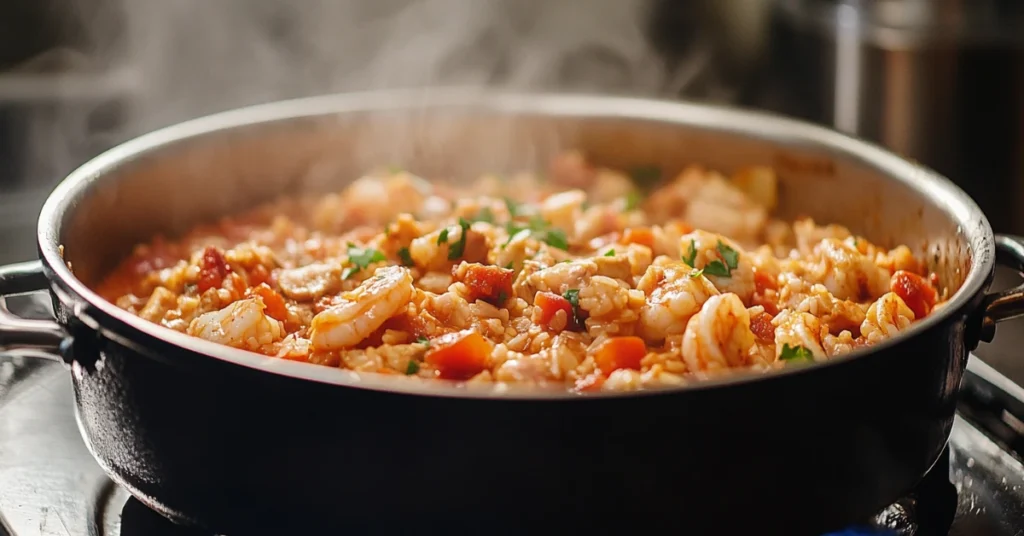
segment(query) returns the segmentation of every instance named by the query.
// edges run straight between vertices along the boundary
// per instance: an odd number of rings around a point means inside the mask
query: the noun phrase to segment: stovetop
[[[90,456],[80,438],[73,411],[73,396],[69,372],[59,364],[23,358],[0,358],[0,536],[202,536],[170,524],[108,479]],[[860,527],[836,534],[897,534],[903,536],[928,536],[946,534],[961,536],[1024,536],[1024,423],[1024,391],[977,358],[971,358],[960,407],[944,458],[915,490]],[[47,314],[43,309],[33,316]]]

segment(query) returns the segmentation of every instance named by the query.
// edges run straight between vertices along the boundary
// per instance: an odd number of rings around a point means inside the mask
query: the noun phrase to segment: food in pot
[[[771,168],[749,167],[730,177],[695,166],[665,180],[656,168],[638,169],[631,174],[595,166],[577,152],[556,157],[545,175],[485,176],[468,185],[424,180],[400,169],[382,170],[356,180],[339,193],[316,199],[288,199],[194,230],[182,239],[141,244],[101,286],[100,292],[120,307],[151,322],[213,342],[283,359],[366,372],[478,382],[521,382],[557,385],[580,391],[625,390],[686,383],[737,370],[767,370],[824,360],[892,337],[929,314],[948,294],[905,245],[886,250],[838,225],[820,225],[806,218],[789,224],[769,217],[776,202],[776,178]]]

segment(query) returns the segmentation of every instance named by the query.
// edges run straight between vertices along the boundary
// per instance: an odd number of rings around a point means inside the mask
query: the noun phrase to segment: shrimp
[[[187,334],[217,343],[253,351],[257,351],[264,347],[282,339],[285,333],[283,323],[263,313],[266,307],[259,295],[236,301],[220,310],[208,312],[192,320],[187,329]]]
[[[905,329],[915,320],[914,313],[897,294],[890,292],[883,295],[870,305],[860,329],[862,337],[868,342],[874,344],[893,336]]]
[[[282,293],[288,298],[298,301],[310,301],[325,295],[334,293],[342,288],[342,268],[339,262],[326,262],[324,263],[315,263],[300,267],[281,270],[278,274],[277,281]]]
[[[691,317],[686,326],[682,347],[683,358],[690,372],[721,369],[748,364],[750,348],[755,344],[755,336],[751,330],[749,313],[738,296],[731,293],[712,296],[706,301],[698,314]]]
[[[713,284],[706,278],[692,268],[680,262],[675,262],[667,266],[652,265],[647,270],[636,287],[645,293],[647,298],[640,311],[639,334],[648,341],[660,341],[671,335],[682,334],[690,317],[699,312],[702,305],[712,296],[720,294]]]
[[[888,290],[891,271],[879,266],[872,259],[862,254],[850,244],[834,238],[827,238],[820,241],[814,248],[812,254],[812,261],[803,263],[807,279],[824,285],[833,296],[845,300],[864,301],[880,296]]]
[[[411,298],[413,291],[413,279],[408,269],[397,266],[388,266],[377,269],[373,276],[351,292],[342,294],[338,303],[314,316],[310,326],[310,339],[313,350],[331,350],[355,346],[377,329],[389,318],[398,312]]]
[[[792,349],[803,348],[809,351],[817,362],[826,359],[827,354],[822,345],[822,336],[828,333],[816,316],[808,313],[785,310],[778,315],[772,322],[775,326],[775,340],[776,358],[785,358],[784,353],[787,347]]]
[[[683,260],[690,266],[703,270],[705,275],[720,291],[736,294],[744,303],[749,302],[755,291],[753,267],[750,256],[735,243],[721,235],[697,230],[683,236],[680,240]]]

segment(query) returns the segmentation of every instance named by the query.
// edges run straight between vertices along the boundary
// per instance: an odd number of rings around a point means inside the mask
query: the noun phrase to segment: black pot
[[[0,295],[50,289],[58,321],[27,321],[0,314],[0,350],[62,359],[72,367],[80,429],[95,457],[112,478],[145,503],[176,521],[220,532],[290,534],[304,527],[488,531],[562,528],[603,532],[614,526],[728,534],[754,529],[771,534],[815,533],[862,521],[913,487],[940,455],[950,430],[969,349],[993,336],[995,322],[1020,314],[1024,288],[986,295],[998,253],[1019,270],[1024,262],[1024,247],[1014,238],[995,237],[975,203],[946,179],[875,147],[825,129],[767,115],[676,103],[607,97],[481,94],[449,91],[426,94],[402,92],[334,96],[260,106],[200,119],[144,136],[104,154],[76,171],[55,190],[41,213],[38,233],[41,261],[0,270]],[[946,306],[894,339],[821,364],[764,375],[742,374],[676,389],[585,395],[413,381],[267,358],[203,341],[146,322],[104,301],[89,288],[138,242],[289,192],[338,189],[338,181],[384,161],[433,175],[529,167],[562,147],[579,147],[607,166],[658,164],[670,171],[694,161],[727,171],[743,164],[773,164],[780,174],[780,215],[802,214],[846,225],[879,243],[905,242],[927,258],[944,285],[959,289]]]

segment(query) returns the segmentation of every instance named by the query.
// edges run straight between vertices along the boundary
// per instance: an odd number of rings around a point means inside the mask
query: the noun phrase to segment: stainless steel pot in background
[[[824,124],[882,144],[903,155],[922,162],[954,180],[979,203],[997,230],[1024,232],[1024,213],[1015,209],[1024,202],[1024,2],[1008,0],[777,0],[773,12],[773,51],[764,73],[771,91],[757,96],[762,106]]]
[[[771,19],[771,49],[746,102],[823,124],[879,143],[904,156],[921,162],[949,177],[977,201],[997,231],[1022,233],[1024,228],[1024,152],[1024,2],[1017,0],[774,0]],[[1024,367],[1016,349],[1024,346],[1024,322],[1017,322],[1016,329],[1008,328],[999,346],[983,345],[977,353],[1016,381],[1024,385]],[[996,272],[996,287],[1007,287],[1019,278],[1010,270]]]

